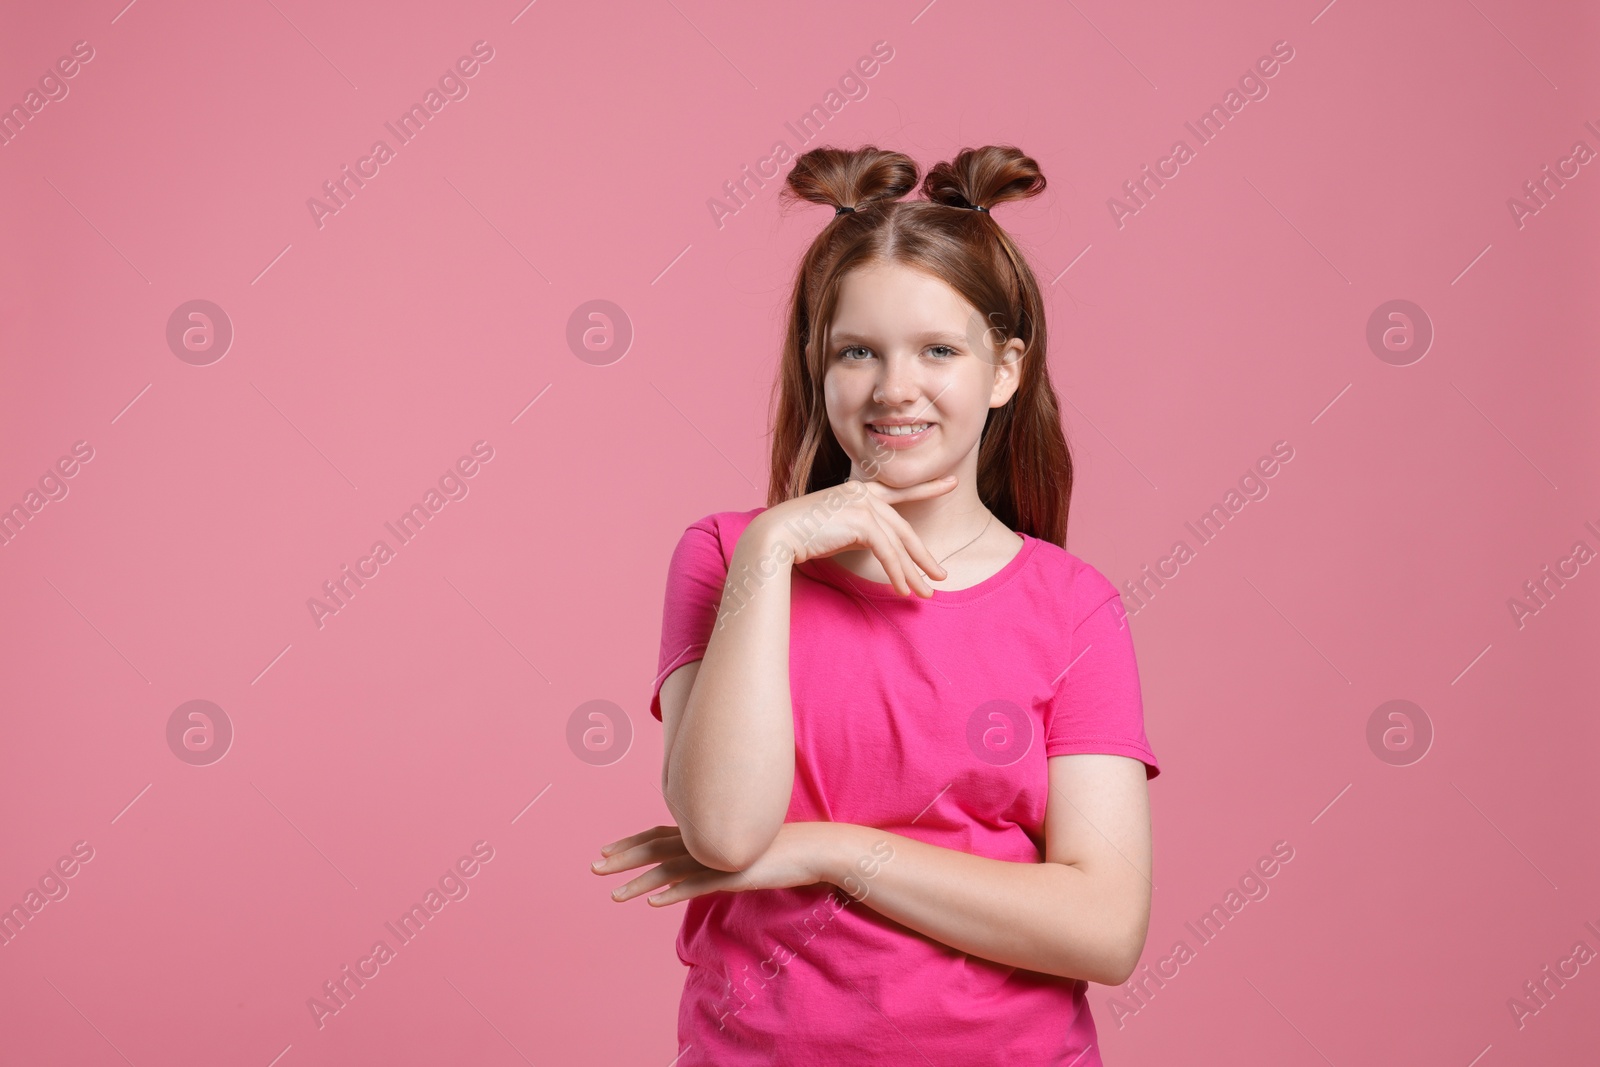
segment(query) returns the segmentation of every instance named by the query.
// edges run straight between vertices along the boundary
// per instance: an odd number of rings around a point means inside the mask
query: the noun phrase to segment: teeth
[[[875,431],[888,435],[908,435],[928,428],[932,424],[923,423],[923,424],[891,426],[871,426]]]

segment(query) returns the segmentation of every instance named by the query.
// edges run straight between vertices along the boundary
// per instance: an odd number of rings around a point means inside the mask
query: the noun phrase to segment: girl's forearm
[[[794,736],[789,680],[790,558],[776,548],[778,541],[757,518],[741,535],[732,558],[716,625],[700,665],[669,755],[664,795],[682,831],[685,846],[699,863],[721,870],[741,870],[760,856],[776,835],[788,811],[793,786]]]
[[[832,822],[824,856],[817,857],[820,876],[879,913],[957,950],[1005,965],[1111,985],[1121,984],[1132,971],[1143,948],[1148,916],[1148,900],[1132,900],[1107,891],[1107,883],[1078,867],[1056,862],[1021,863],[983,858],[870,827]]]

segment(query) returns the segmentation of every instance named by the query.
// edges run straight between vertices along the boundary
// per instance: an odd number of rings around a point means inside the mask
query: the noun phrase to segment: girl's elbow
[[[741,871],[753,865],[772,843],[776,836],[778,827],[773,827],[770,833],[756,827],[736,827],[716,825],[711,827],[710,832],[703,833],[688,826],[680,828],[684,845],[690,856],[705,867],[726,872]]]
[[[1110,967],[1102,976],[1095,980],[1101,984],[1109,986],[1120,986],[1128,980],[1136,969],[1140,953],[1136,952],[1130,954],[1124,953],[1110,961]]]
[[[1108,949],[1104,979],[1100,984],[1121,985],[1129,979],[1137,968],[1145,945],[1147,933],[1147,921],[1142,916],[1138,921],[1129,925],[1122,936]]]

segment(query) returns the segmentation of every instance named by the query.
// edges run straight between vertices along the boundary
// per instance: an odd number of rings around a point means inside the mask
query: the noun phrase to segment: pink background
[[[1068,548],[1121,584],[1155,563],[1277,440],[1295,458],[1134,617],[1149,735],[1165,771],[1152,785],[1157,887],[1145,960],[1153,966],[1183,937],[1196,955],[1118,1027],[1108,987],[1089,991],[1108,1063],[1567,1063],[1600,1038],[1600,965],[1590,963],[1519,1029],[1506,1002],[1600,927],[1593,695],[1600,564],[1587,564],[1519,628],[1507,601],[1581,540],[1600,551],[1595,362],[1600,164],[1589,163],[1520,227],[1506,202],[1600,128],[1594,8],[1575,3],[1120,5],[714,5],[161,3],[19,8],[0,37],[0,104],[16,103],[81,39],[95,54],[0,152],[3,239],[0,506],[11,507],[80,439],[94,455],[0,552],[4,670],[0,906],[19,902],[78,840],[94,855],[0,952],[0,1060],[8,1064],[670,1063],[683,970],[672,949],[682,910],[613,903],[586,865],[602,843],[660,822],[660,727],[648,714],[666,562],[684,526],[707,513],[764,503],[767,400],[793,266],[827,209],[778,212],[774,179],[718,225],[707,203],[782,140],[877,41],[893,50],[811,143],[895,147],[926,166],[969,144],[1014,143],[1040,161],[1049,192],[994,214],[1031,255],[1053,315],[1050,360],[1079,470]],[[306,605],[480,439],[495,454],[421,533],[319,629]],[[494,50],[467,87],[320,229],[306,205],[480,39]],[[307,1004],[479,840],[495,852],[424,930],[319,1029]],[[1122,228],[1106,205],[1281,39],[1295,57]],[[614,701],[638,734],[620,760],[591,766],[568,747],[568,718],[588,700]],[[1392,366],[1367,345],[1368,318],[1395,298],[1419,304],[1436,333],[1421,361]],[[1390,699],[1414,701],[1435,731],[1425,759],[1397,767],[1368,747],[1368,719]],[[168,318],[194,298],[220,305],[236,334],[221,360],[192,366],[167,345]],[[193,766],[168,747],[168,719],[195,698],[218,704],[235,732],[224,759]],[[1203,947],[1185,930],[1280,840],[1295,857]],[[634,330],[631,347],[580,360],[566,337],[573,312],[597,298],[619,305]]]

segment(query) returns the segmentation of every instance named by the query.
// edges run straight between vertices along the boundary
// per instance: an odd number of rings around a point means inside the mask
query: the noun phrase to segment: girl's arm
[[[713,892],[771,889],[831,883],[884,916],[958,950],[1005,965],[1111,985],[1123,983],[1137,965],[1146,937],[1152,892],[1150,824],[1145,766],[1137,759],[1108,754],[1076,754],[1050,757],[1044,862],[1013,862],[980,857],[867,826],[817,821],[784,823],[770,847],[747,868],[731,872],[710,868],[688,853],[679,826],[659,826],[605,846],[593,872],[606,876],[650,864],[657,865],[613,890],[613,900],[622,901],[646,894],[652,906],[665,906]]]
[[[1021,863],[988,859],[868,827],[846,824],[814,824],[833,828],[818,839],[818,874],[877,912],[955,949],[1001,964],[1109,985],[1121,984],[1134,971],[1146,939],[1152,891],[1152,855],[1146,770],[1138,759],[1106,754],[1077,754],[1048,759],[1050,788],[1045,826],[1045,863]]]
[[[681,831],[684,844],[695,860],[718,871],[738,871],[754,863],[774,840],[787,814],[793,788],[794,738],[789,678],[791,554],[778,550],[783,539],[769,533],[769,525],[758,515],[741,534],[730,564],[716,624],[702,660],[679,668],[663,682],[660,694],[664,728],[663,795]]]

